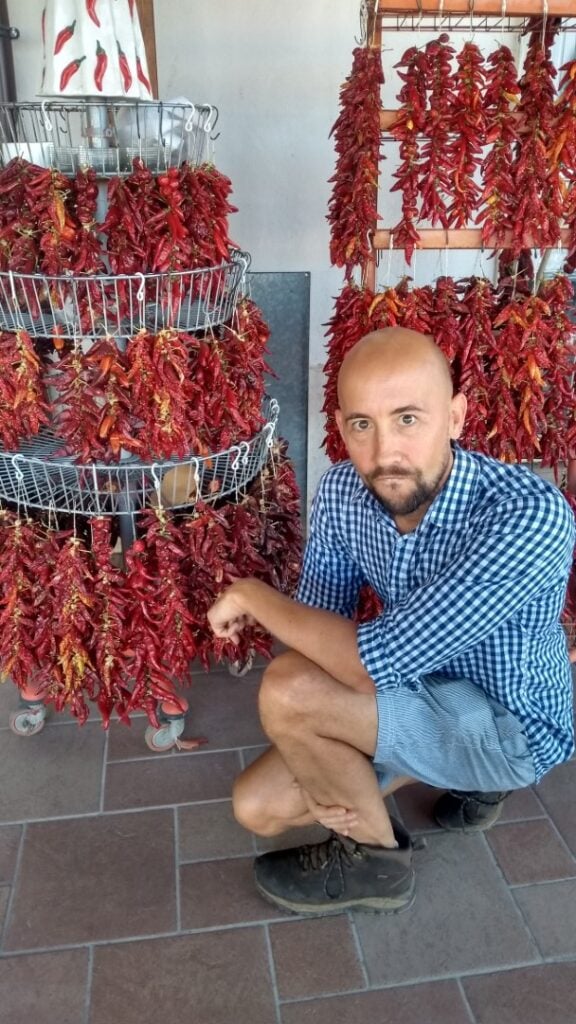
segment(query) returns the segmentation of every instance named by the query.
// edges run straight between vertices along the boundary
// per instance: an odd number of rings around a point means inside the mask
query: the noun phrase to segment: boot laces
[[[300,866],[305,873],[328,869],[329,874],[335,866],[341,870],[344,865],[352,866],[354,857],[358,858],[361,854],[359,847],[353,840],[348,840],[345,844],[335,832],[329,838],[317,844],[305,845],[300,848],[298,856]]]

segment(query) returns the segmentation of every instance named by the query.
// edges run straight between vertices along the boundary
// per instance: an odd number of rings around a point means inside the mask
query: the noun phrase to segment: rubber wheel
[[[17,735],[23,737],[29,737],[37,734],[44,728],[45,722],[44,717],[34,722],[31,721],[30,712],[26,710],[19,710],[11,713],[9,717],[9,725],[11,730]]]
[[[145,735],[145,741],[147,746],[154,752],[166,752],[176,745],[176,739],[170,727],[164,727],[158,728],[150,725],[146,728]]]
[[[250,654],[245,662],[236,661],[229,663],[228,668],[230,674],[235,677],[242,677],[250,671],[253,665],[254,659],[254,655]]]

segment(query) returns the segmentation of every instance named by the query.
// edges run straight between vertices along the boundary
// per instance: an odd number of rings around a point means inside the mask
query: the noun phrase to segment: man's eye
[[[360,419],[352,422],[354,423],[352,425],[354,430],[362,432],[369,428],[369,421],[365,419]]]
[[[416,422],[416,417],[412,414],[403,414],[401,417],[401,421],[402,425],[410,426]]]

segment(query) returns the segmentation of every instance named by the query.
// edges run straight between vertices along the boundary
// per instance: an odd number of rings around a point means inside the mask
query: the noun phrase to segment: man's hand
[[[246,612],[241,596],[241,588],[235,584],[231,584],[221,595],[207,613],[208,622],[216,636],[237,643],[244,628],[255,624],[255,618]]]
[[[334,831],[346,836],[358,823],[357,811],[337,805],[327,806],[317,803],[311,796],[295,779],[292,785],[300,791],[314,820],[329,830]]]

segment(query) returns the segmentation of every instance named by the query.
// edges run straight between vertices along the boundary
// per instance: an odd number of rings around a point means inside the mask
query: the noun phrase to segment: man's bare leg
[[[374,693],[361,693],[335,680],[309,660],[293,651],[276,658],[265,672],[260,693],[260,712],[264,729],[278,750],[289,771],[316,804],[325,807],[341,807],[355,811],[358,823],[348,832],[357,842],[389,847],[395,846],[394,833],[370,759],[376,748],[378,720]],[[297,800],[294,805],[296,818],[304,825],[314,818],[307,816],[305,807]]]

